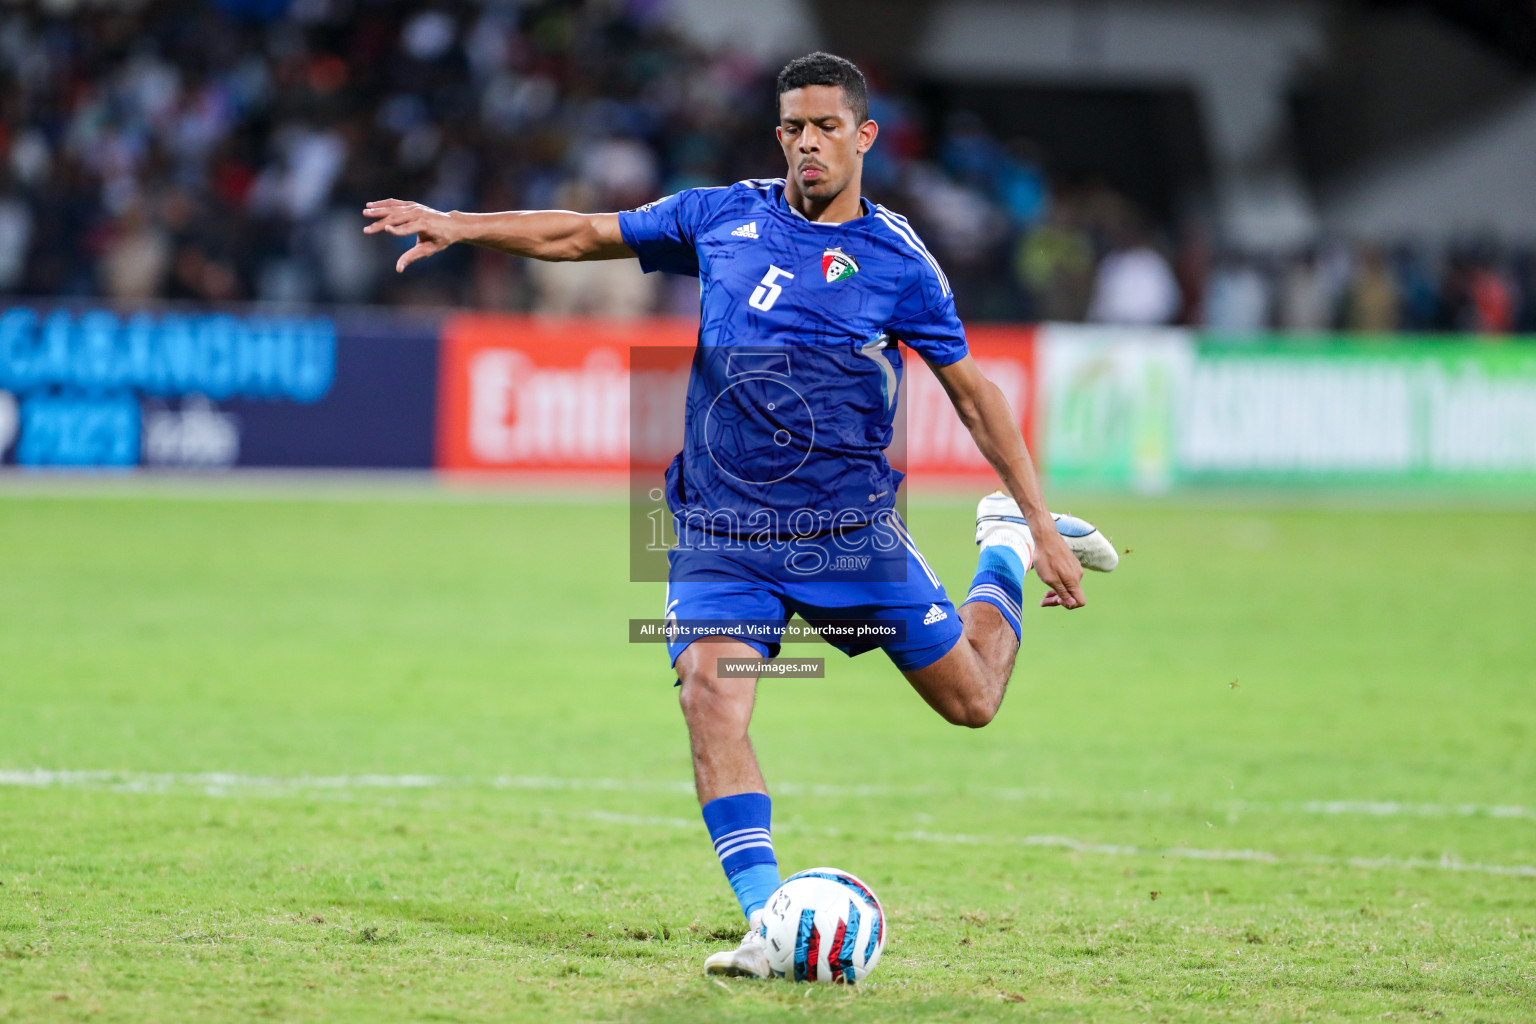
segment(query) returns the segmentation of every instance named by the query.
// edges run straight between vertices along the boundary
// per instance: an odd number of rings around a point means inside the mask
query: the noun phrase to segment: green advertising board
[[[1182,483],[1298,482],[1485,483],[1536,488],[1536,345],[1517,341],[1487,342],[1467,339],[1223,338],[1184,332],[1053,326],[1041,330],[1041,432],[1047,467],[1055,481],[1153,490]]]
[[[1190,332],[1174,329],[1134,329],[1080,325],[1045,325],[1037,334],[1037,365],[1040,381],[1036,413],[1037,433],[1048,473],[1056,482],[1159,491],[1176,482],[1176,413],[1179,390],[1189,375],[1196,348]]]

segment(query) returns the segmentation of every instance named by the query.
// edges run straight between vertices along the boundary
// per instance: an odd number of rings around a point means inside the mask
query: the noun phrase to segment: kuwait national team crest
[[[858,272],[859,266],[855,259],[840,248],[829,248],[824,251],[822,262],[825,279],[829,284],[849,278]]]

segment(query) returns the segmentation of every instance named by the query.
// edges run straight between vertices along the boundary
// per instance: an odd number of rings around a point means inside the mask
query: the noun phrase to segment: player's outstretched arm
[[[1002,391],[982,374],[974,359],[968,355],[951,365],[932,367],[966,428],[1023,512],[1036,543],[1034,567],[1039,579],[1052,589],[1042,604],[1076,609],[1086,603],[1080,583],[1084,569],[1058,532],[1046,505],[1036,471],[1015,418]]]
[[[623,241],[617,213],[585,214],[563,211],[516,211],[493,213],[442,212],[417,203],[393,199],[369,202],[362,213],[373,221],[363,229],[368,234],[383,232],[398,236],[416,235],[416,244],[397,260],[397,273],[416,261],[432,255],[457,242],[479,245],[516,255],[547,261],[575,261],[624,258],[636,255]]]

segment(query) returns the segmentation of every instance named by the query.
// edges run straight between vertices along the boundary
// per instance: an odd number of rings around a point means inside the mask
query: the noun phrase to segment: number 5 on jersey
[[[776,283],[777,279],[781,277],[792,280],[795,275],[778,267],[770,265],[766,273],[749,298],[749,303],[752,307],[764,311],[770,310],[783,290],[782,286]]]

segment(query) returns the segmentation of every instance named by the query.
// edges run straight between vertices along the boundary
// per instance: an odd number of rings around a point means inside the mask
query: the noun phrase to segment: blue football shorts
[[[825,639],[851,657],[880,647],[902,672],[924,668],[948,653],[961,638],[963,624],[937,576],[901,524],[898,542],[890,552],[875,556],[874,564],[843,572],[823,571],[803,575],[784,571],[784,550],[764,551],[722,550],[701,542],[698,533],[685,534],[670,553],[665,618],[687,626],[706,621],[709,635],[725,635],[743,641],[768,659],[779,655],[784,628],[796,613],[812,626],[831,631],[852,621],[892,624],[895,640]],[[843,550],[825,541],[796,541],[800,560],[837,559]],[[690,636],[669,637],[668,652],[673,665],[688,646],[702,635],[696,628]]]

